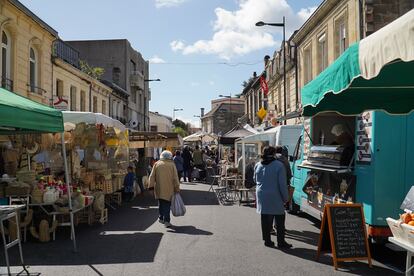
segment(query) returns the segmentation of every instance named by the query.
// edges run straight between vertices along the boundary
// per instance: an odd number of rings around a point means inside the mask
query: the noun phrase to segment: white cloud
[[[172,41],[170,44],[171,49],[176,52],[177,51],[183,50],[185,47],[185,45],[183,41],[177,40],[176,41]]]
[[[149,59],[149,62],[153,64],[158,64],[167,62],[165,60],[156,55],[153,56],[153,57]]]
[[[178,6],[182,4],[188,0],[155,0],[155,4],[156,8],[171,7]]]
[[[313,6],[315,7],[302,8],[298,13],[299,18],[303,21],[303,22],[307,20],[310,16],[317,8],[317,6]]]
[[[235,56],[241,56],[257,50],[278,45],[278,42],[274,40],[273,34],[282,32],[282,28],[268,27],[256,27],[255,23],[262,20],[266,22],[280,22],[283,16],[286,16],[288,34],[299,27],[307,18],[316,7],[299,10],[296,14],[285,0],[238,0],[238,9],[234,11],[227,10],[218,6],[215,10],[216,18],[213,24],[214,35],[209,39],[202,39],[197,41],[192,44],[186,44],[181,40],[175,40],[170,43],[171,49],[176,52],[180,52],[185,55],[192,54],[213,54],[217,55],[221,58],[228,60]]]

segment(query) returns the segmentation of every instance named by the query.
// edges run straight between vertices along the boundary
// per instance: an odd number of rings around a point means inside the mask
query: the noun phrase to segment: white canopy
[[[276,134],[280,128],[280,125],[279,127],[275,127],[259,133],[250,135],[243,138],[238,139],[237,142],[248,143],[255,143],[268,141],[269,142],[275,140]]]
[[[218,138],[214,135],[214,134],[202,132],[199,132],[195,133],[183,138],[183,141],[186,142],[197,142],[208,143],[212,142]]]
[[[100,113],[84,112],[67,111],[63,111],[63,119],[66,126],[68,124],[66,123],[71,123],[75,124],[83,122],[89,124],[102,124],[107,127],[113,127],[118,129],[122,131],[122,132],[126,130],[125,125],[124,125],[120,122],[119,121]]]

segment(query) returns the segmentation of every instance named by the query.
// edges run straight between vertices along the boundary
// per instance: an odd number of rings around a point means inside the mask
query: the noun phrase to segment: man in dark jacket
[[[191,174],[192,168],[191,163],[193,160],[192,155],[190,151],[188,146],[185,146],[182,153],[183,163],[183,178],[184,182],[189,181],[187,182],[191,182]]]

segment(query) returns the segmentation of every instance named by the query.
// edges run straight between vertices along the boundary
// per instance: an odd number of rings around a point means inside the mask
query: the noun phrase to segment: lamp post
[[[172,118],[174,122],[175,118],[175,112],[179,111],[183,111],[183,109],[181,108],[175,108],[174,106],[173,111],[173,118]]]
[[[202,132],[202,122],[201,117],[202,119],[201,115],[194,115],[192,116],[200,119],[200,126]]]
[[[147,116],[147,108],[146,91],[146,83],[149,82],[157,81],[158,82],[162,80],[158,78],[156,79],[144,79],[144,131],[147,131]]]
[[[286,125],[287,106],[286,97],[287,93],[286,88],[286,53],[285,40],[286,42],[285,35],[285,28],[286,24],[285,22],[285,18],[283,15],[283,22],[281,23],[266,23],[262,21],[257,22],[255,25],[259,27],[265,26],[282,27],[283,29],[283,71],[284,91],[284,124]]]
[[[230,109],[229,107],[230,112],[231,128],[233,127],[233,118],[232,105],[232,101],[231,103],[232,98],[231,93],[228,95],[221,95],[220,93],[219,97],[222,98],[228,98],[229,100],[229,101]]]

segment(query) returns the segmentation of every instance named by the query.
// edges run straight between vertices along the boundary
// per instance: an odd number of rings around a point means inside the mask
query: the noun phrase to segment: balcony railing
[[[27,83],[28,92],[29,92],[43,96],[43,95],[47,93],[48,92],[44,89],[40,87],[34,85],[28,84]]]
[[[2,76],[1,79],[1,87],[9,91],[13,91],[13,80],[10,79],[4,76]]]
[[[80,69],[79,59],[80,57],[79,52],[74,48],[60,39],[54,41],[53,46],[53,57],[62,59],[63,60],[68,63],[77,68]]]

